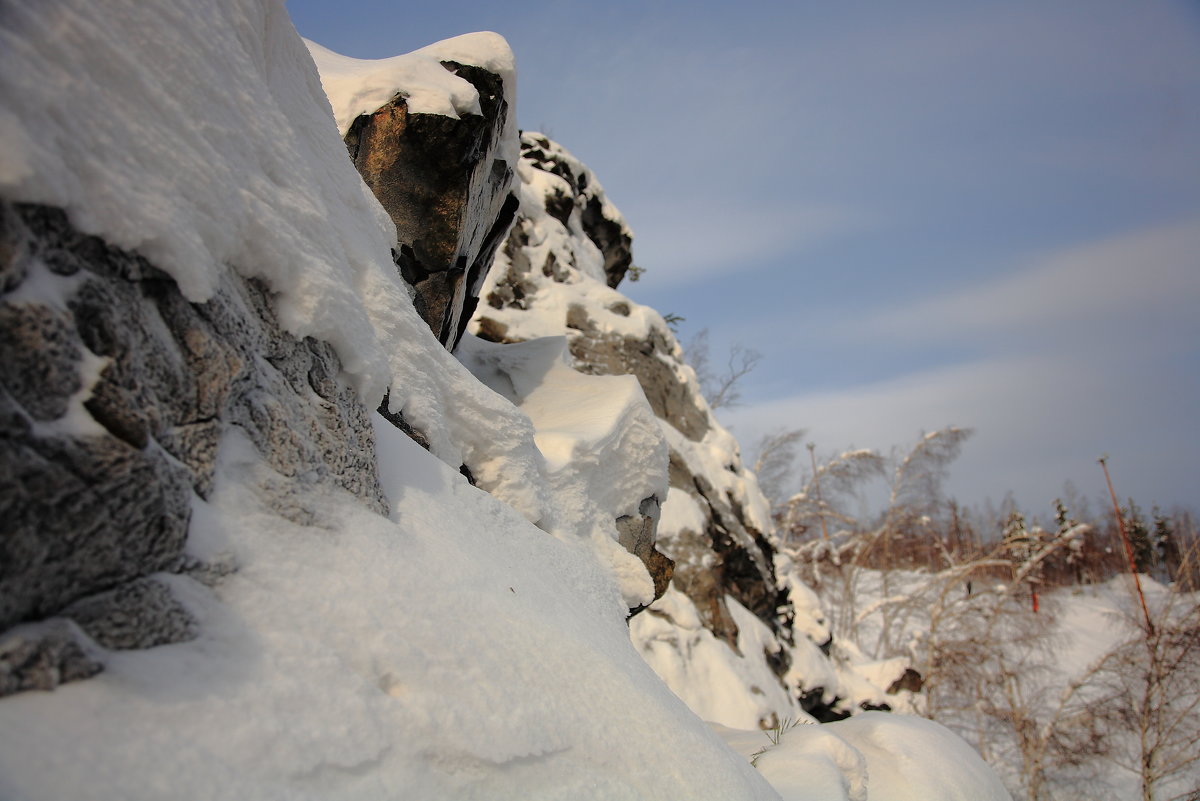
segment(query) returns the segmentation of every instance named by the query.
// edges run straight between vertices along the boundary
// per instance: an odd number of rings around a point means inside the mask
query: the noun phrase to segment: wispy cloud
[[[1028,346],[1031,339],[1041,347],[1056,347],[1060,339],[1073,342],[1080,325],[1101,338],[1160,336],[1164,325],[1174,322],[1195,329],[1194,316],[1200,305],[1200,217],[1074,247],[1014,267],[1011,273],[978,285],[935,296],[905,307],[885,311],[840,332],[851,338],[897,337],[914,343],[965,338],[1002,350]]]
[[[823,449],[835,450],[850,446],[886,448],[912,441],[919,433],[952,424],[974,427],[978,433],[966,450],[949,488],[969,501],[1013,491],[1028,504],[1045,505],[1069,478],[1084,489],[1095,483],[1094,459],[1111,450],[1126,479],[1123,490],[1149,501],[1194,497],[1200,464],[1200,317],[1200,219],[1086,243],[1031,260],[1008,276],[859,319],[835,333],[845,347],[880,341],[916,352],[952,343],[971,343],[975,357],[893,378],[813,393],[802,392],[737,410],[728,417],[747,443],[775,427],[804,427]]]
[[[1027,354],[1015,357],[977,361],[830,392],[796,395],[735,410],[728,418],[747,448],[765,432],[783,428],[805,427],[822,454],[853,447],[870,447],[885,450],[913,442],[919,434],[953,424],[973,427],[976,432],[953,471],[948,490],[966,502],[1002,497],[1010,489],[1025,503],[1043,510],[1068,479],[1091,494],[1101,488],[1093,464],[1101,452],[1112,452],[1123,479],[1121,491],[1153,502],[1195,498],[1195,476],[1200,473],[1200,438],[1193,423],[1200,382],[1187,375],[1176,381],[1143,368],[1115,370],[1101,363]]]
[[[862,230],[870,224],[865,216],[833,205],[798,204],[787,207],[769,204],[764,207],[723,203],[718,197],[678,202],[644,204],[640,207],[635,235],[636,261],[650,268],[646,282],[657,288],[698,281],[715,273],[735,271],[742,274],[757,265],[784,255],[793,257],[818,243]]]

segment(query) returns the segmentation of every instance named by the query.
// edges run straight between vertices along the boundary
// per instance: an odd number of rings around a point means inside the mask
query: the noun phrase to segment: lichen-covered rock
[[[193,493],[205,497],[211,489],[218,441],[228,426],[240,426],[276,472],[303,483],[333,486],[353,493],[374,510],[387,510],[376,472],[373,434],[367,410],[342,375],[339,361],[329,345],[310,338],[300,340],[281,330],[265,287],[229,271],[214,298],[198,305],[184,299],[175,283],[143,258],[76,231],[59,209],[6,203],[0,206],[0,254],[5,290],[0,299],[0,515],[6,522],[0,542],[0,629],[59,613],[75,601],[84,629],[96,628],[98,641],[110,647],[143,647],[189,636],[194,629],[172,608],[161,585],[144,583],[143,576],[182,567]],[[106,601],[79,601],[106,592]]]
[[[85,641],[68,621],[58,619],[43,623],[25,626],[0,634],[0,697],[30,690],[49,691],[63,683],[89,678],[102,670],[102,664],[90,651]]]
[[[63,610],[62,615],[72,620],[97,644],[109,650],[141,649],[193,639],[199,629],[196,620],[175,598],[167,585],[151,577],[126,583],[115,589],[79,600]]]

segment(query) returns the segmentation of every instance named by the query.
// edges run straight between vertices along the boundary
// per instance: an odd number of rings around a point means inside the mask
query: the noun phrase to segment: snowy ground
[[[384,485],[395,509],[389,521],[362,509],[347,495],[304,498],[312,525],[290,524],[266,508],[262,488],[275,479],[243,442],[225,442],[219,486],[211,504],[197,503],[192,548],[210,555],[226,551],[242,568],[214,590],[174,576],[168,580],[202,623],[197,641],[140,652],[104,654],[108,670],[94,680],[64,686],[54,693],[27,693],[0,701],[0,798],[26,799],[100,798],[151,799],[186,795],[192,798],[633,798],[676,797],[772,798],[770,790],[746,762],[727,750],[660,682],[629,643],[622,602],[611,579],[585,548],[548,537],[384,423],[377,430]]]
[[[1087,676],[1105,656],[1126,642],[1142,638],[1140,607],[1128,576],[1120,576],[1101,584],[1062,588],[1042,593],[1039,613],[1032,613],[1027,588],[1014,592],[1002,620],[989,630],[995,639],[978,643],[975,657],[986,670],[1012,669],[1015,677],[1006,684],[987,685],[995,693],[990,697],[965,697],[962,686],[945,687],[932,709],[928,693],[904,695],[905,711],[932,714],[978,748],[1001,775],[1015,798],[1023,798],[1021,748],[1005,715],[1029,713],[1038,726],[1045,726],[1069,687]],[[838,619],[846,658],[856,661],[892,655],[926,672],[931,624],[938,604],[966,603],[965,583],[916,571],[888,571],[848,568],[841,574],[823,573],[818,583],[807,566],[791,574],[812,584]],[[1113,752],[1080,757],[1080,764],[1052,764],[1055,757],[1046,755],[1048,792],[1061,801],[1118,801],[1141,796],[1139,777],[1116,757],[1136,750],[1132,730],[1106,729]],[[1200,603],[1200,595],[1177,594],[1143,574],[1141,580],[1152,617],[1159,619],[1170,604],[1178,611]],[[949,612],[938,620],[938,636],[947,641],[973,636],[976,615],[991,601],[968,610],[966,619]],[[1200,788],[1200,765],[1160,787],[1162,799]],[[1068,707],[1086,714],[1089,699],[1100,697],[1106,688],[1094,683],[1075,690]],[[975,596],[993,579],[976,579]],[[886,666],[890,660],[882,659],[875,664]],[[942,588],[949,588],[949,602]]]

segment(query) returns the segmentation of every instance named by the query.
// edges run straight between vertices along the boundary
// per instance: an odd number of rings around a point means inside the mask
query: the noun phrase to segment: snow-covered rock
[[[766,726],[809,710],[826,719],[855,712],[860,698],[882,699],[884,687],[866,693],[870,681],[830,661],[819,605],[791,601],[816,599],[777,579],[769,535],[773,524],[755,478],[741,463],[738,443],[713,415],[671,329],[657,312],[630,300],[615,288],[632,262],[632,232],[592,172],[564,148],[538,133],[524,132],[518,166],[520,209],[483,289],[483,300],[470,327],[481,338],[507,343],[565,336],[574,369],[592,375],[631,375],[637,378],[670,448],[669,491],[662,506],[657,535],[658,547],[675,562],[671,591],[630,625],[640,651],[664,680],[704,718],[737,727]]]
[[[695,643],[772,700],[784,693],[762,681],[789,652],[787,621],[766,608],[777,596],[767,552],[749,553],[765,517],[731,439],[677,382],[694,383],[669,338],[643,355],[664,362],[659,389],[598,367],[587,376],[565,366],[580,336],[500,347],[468,338],[458,362],[419,315],[394,260],[397,225],[356,173],[311,57],[278,0],[218,0],[194,5],[158,0],[58,1],[7,6],[0,19],[0,511],[0,797],[17,801],[66,798],[778,798],[769,783],[672,693],[647,662],[645,643]],[[453,235],[458,276],[436,329],[455,343],[469,292],[504,224],[502,169],[513,162],[511,55],[494,34],[440,43],[400,62],[357,67],[343,60],[339,80],[365,90],[335,109],[361,136],[383,103],[384,117],[483,117],[485,154],[465,182],[464,226]],[[590,277],[577,287],[603,303],[564,310],[600,344],[616,329],[623,348],[663,325],[655,313],[624,301],[610,289],[629,265],[628,232],[596,183],[584,188],[573,172],[586,237],[559,254]],[[693,525],[722,533],[723,593],[704,609],[674,590],[642,617],[649,632],[632,643],[626,615],[661,591],[651,556],[659,514],[672,536]],[[821,766],[849,778],[870,755],[850,747]],[[695,406],[690,423],[663,427],[662,416],[677,402]],[[733,693],[731,706],[759,721],[757,707]],[[687,471],[696,492],[665,493]],[[746,565],[729,570],[731,548],[746,550]],[[707,557],[677,548],[697,573]],[[724,614],[732,627],[716,639],[710,628]]]
[[[483,383],[500,393],[530,418],[535,430],[535,442],[546,459],[549,490],[558,501],[556,518],[542,521],[544,526],[589,541],[610,563],[629,607],[638,611],[664,593],[671,569],[671,561],[653,548],[660,499],[666,496],[667,444],[636,380],[630,376],[594,376],[581,374],[567,366],[566,341],[560,337],[548,337],[517,344],[497,345],[467,335],[457,354]]]
[[[509,191],[516,161],[515,72],[512,55],[502,37],[489,32],[460,36],[402,56],[373,61],[349,58],[307,41],[355,166],[396,225],[396,261],[405,279],[415,290],[414,305],[441,341],[453,351],[476,306],[480,284],[512,220],[517,200]]]

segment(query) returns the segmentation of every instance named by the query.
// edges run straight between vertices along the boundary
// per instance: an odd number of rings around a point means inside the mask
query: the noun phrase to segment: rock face
[[[479,106],[457,116],[413,112],[404,94],[397,94],[378,109],[357,115],[346,127],[345,140],[353,163],[396,225],[398,246],[395,256],[402,275],[415,291],[414,306],[446,347],[455,350],[478,301],[479,289],[500,243],[510,229],[519,202],[509,188],[515,173],[509,162],[517,150],[503,140],[512,119],[501,76],[488,70],[440,57],[440,65],[473,87]],[[600,267],[607,283],[615,285],[631,266],[630,233],[599,187],[586,185],[590,173],[569,174],[575,192],[558,196],[574,204],[578,192],[581,222],[602,246]],[[660,490],[657,494],[605,499],[628,512],[613,517],[619,543],[640,560],[653,581],[657,599],[666,589],[673,567],[672,561],[654,548]],[[361,61],[358,71],[376,70],[376,77],[349,82],[342,78],[352,61],[310,44],[322,72],[323,83],[335,109],[356,108],[356,96],[389,86],[388,66],[369,67]],[[639,459],[628,452],[618,459],[613,452],[589,455],[625,476]],[[386,400],[380,411],[422,443],[422,432],[388,412]],[[590,442],[583,449],[621,450],[614,442]],[[559,469],[549,482],[561,491],[566,473]],[[499,386],[491,387],[519,406],[522,399]],[[679,397],[655,397],[650,403],[679,402]],[[631,373],[625,369],[592,372],[606,375]],[[641,611],[645,603],[631,601],[631,612]],[[492,353],[484,361],[505,361]],[[492,373],[495,362],[480,375]],[[459,353],[466,363],[472,356]],[[474,476],[464,464],[465,475]]]
[[[623,515],[615,520],[619,536],[619,543],[630,553],[636,556],[643,562],[654,584],[654,599],[662,598],[674,574],[674,562],[655,548],[658,522],[661,514],[661,503],[657,497],[652,496],[640,502],[637,514]],[[642,611],[639,607],[635,612]]]
[[[99,642],[109,648],[145,647],[190,637],[194,627],[163,585],[144,580],[154,572],[212,572],[184,555],[193,492],[204,498],[211,488],[218,439],[231,425],[241,428],[278,473],[304,485],[325,485],[349,491],[375,510],[387,510],[376,476],[373,437],[367,412],[342,376],[338,360],[329,344],[289,335],[279,327],[264,286],[231,273],[213,300],[198,305],[184,300],[175,282],[142,258],[75,231],[61,210],[8,202],[0,206],[0,365],[0,513],[6,524],[0,546],[0,631],[20,622],[62,613],[72,617]],[[52,680],[12,679],[12,686],[42,686]],[[289,512],[288,489],[280,488],[279,509]],[[15,670],[9,657],[0,652],[0,665]]]
[[[617,292],[615,286],[631,264],[632,233],[590,170],[563,148],[540,134],[524,133],[518,166],[520,209],[486,282],[471,330],[482,339],[511,343],[565,335],[573,369],[591,375],[632,375],[637,379],[669,445],[668,491],[659,508],[655,546],[674,563],[669,585],[630,625],[634,644],[663,680],[703,718],[737,728],[768,727],[805,713],[824,721],[841,719],[861,710],[887,708],[885,689],[857,667],[860,657],[836,648],[816,595],[794,575],[788,555],[775,553],[773,521],[755,477],[743,467],[737,441],[714,417],[672,331],[660,315]],[[645,541],[640,523],[656,510],[618,520],[622,543],[635,554]],[[657,583],[663,578],[645,561]]]
[[[603,269],[605,281],[610,288],[616,288],[632,265],[632,233],[623,218],[607,199],[602,188],[591,173],[577,160],[567,158],[564,150],[547,138],[533,134],[522,138],[521,149],[522,159],[540,171],[563,178],[567,186],[555,186],[544,199],[545,211],[565,226],[569,226],[571,217],[577,213],[577,223],[580,229],[603,255]]]
[[[0,508],[7,524],[0,546],[0,636],[0,692],[53,687],[57,682],[94,674],[103,664],[92,645],[111,650],[151,647],[194,637],[198,625],[171,594],[171,573],[214,584],[238,565],[203,561],[187,552],[187,539],[194,498],[207,499],[213,489],[218,445],[232,431],[241,432],[270,468],[272,486],[261,488],[273,514],[302,525],[312,522],[303,497],[322,488],[350,492],[374,512],[388,512],[377,474],[371,416],[329,342],[289,334],[278,321],[273,293],[248,270],[225,270],[213,295],[203,303],[187,300],[175,279],[143,257],[77,230],[60,208],[4,201],[0,208]],[[444,345],[453,348],[466,323],[481,279],[516,209],[511,170],[500,155],[516,147],[501,141],[510,111],[495,73],[445,60],[442,65],[477,88],[481,115],[409,114],[403,96],[356,120],[345,138],[354,161],[397,225],[399,270],[413,284],[415,304]],[[530,465],[539,462],[527,421],[513,408],[492,411],[497,427],[479,443],[459,444],[467,477],[520,509],[531,520],[567,520],[573,512],[549,497],[555,492],[496,456],[521,449]],[[636,556],[651,577],[631,580],[654,588],[630,595],[636,608],[665,591],[673,563],[653,547],[664,483],[660,466],[654,481],[629,480],[623,497],[604,497],[614,568]],[[589,217],[598,237],[619,241],[624,224],[607,212],[599,187],[590,196]],[[643,452],[667,454],[651,414]],[[437,449],[397,411],[384,414],[419,442]],[[616,277],[628,267],[628,235],[608,267]],[[445,418],[488,414],[473,408],[441,411]],[[55,617],[68,619],[30,628],[21,624]],[[408,387],[392,385],[392,394],[412,397]]]
[[[442,65],[477,88],[482,114],[455,118],[439,114],[411,113],[404,97],[399,95],[377,111],[357,117],[344,137],[356,168],[395,223],[397,231],[396,261],[406,281],[416,290],[414,304],[440,341],[452,351],[476,307],[480,284],[511,222],[518,202],[509,191],[514,169],[497,154],[508,119],[513,112],[506,103],[500,77],[482,68],[446,61]]]
[[[521,207],[484,288],[484,299],[471,326],[476,335],[496,342],[515,342],[543,336],[566,335],[575,370],[594,375],[634,375],[638,380],[670,444],[669,490],[657,536],[658,547],[675,562],[672,586],[692,603],[703,627],[737,653],[740,630],[730,606],[734,602],[749,611],[776,642],[753,659],[766,660],[778,683],[789,667],[787,644],[791,640],[788,595],[775,579],[772,548],[764,535],[771,522],[754,478],[741,465],[737,442],[713,419],[673,332],[656,312],[631,301],[613,289],[631,265],[632,234],[590,170],[559,146],[539,134],[525,133],[521,141]],[[670,614],[657,604],[650,607],[650,614]]]

